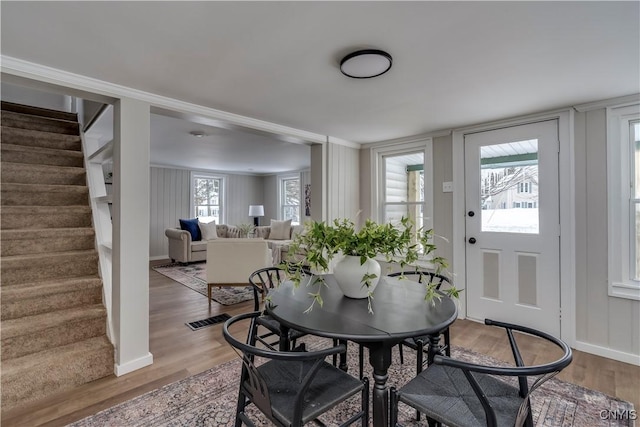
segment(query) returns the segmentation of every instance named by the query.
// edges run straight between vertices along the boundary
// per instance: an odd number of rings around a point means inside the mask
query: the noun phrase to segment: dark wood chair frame
[[[346,352],[346,345],[342,344],[316,351],[278,351],[256,347],[258,326],[256,321],[262,313],[256,311],[235,316],[225,322],[223,329],[223,336],[230,345],[241,352],[243,362],[240,383],[235,426],[239,427],[243,424],[254,427],[255,425],[245,412],[245,408],[252,403],[275,425],[296,427],[301,426],[311,418],[321,425],[324,425],[315,418],[358,393],[361,393],[361,410],[339,426],[348,426],[361,419],[362,427],[369,426],[369,383],[367,378],[359,380],[327,363],[326,357]],[[297,383],[290,386],[296,392],[294,398],[289,400],[275,399],[273,394],[280,391],[270,390],[269,385],[261,372],[269,372],[280,374],[284,377],[298,377]],[[314,388],[314,380],[319,375],[331,375],[331,384],[335,386],[335,393],[328,396],[326,401],[308,401],[307,393]],[[229,330],[234,323],[251,320],[246,344],[241,342],[232,335]],[[256,356],[268,360],[259,366],[254,365]],[[293,415],[287,420],[282,419],[284,413]],[[272,406],[279,401],[279,407]]]
[[[497,376],[518,376],[518,395],[522,400],[516,419],[516,425],[524,425],[528,427],[533,427],[533,421],[531,411],[530,394],[543,383],[554,376],[571,363],[572,359],[572,352],[569,346],[561,340],[541,331],[518,325],[486,319],[484,324],[505,328],[515,361],[515,367],[488,366],[470,363],[439,355],[435,356],[433,368],[438,365],[461,370],[471,386],[485,413],[487,427],[498,427],[496,414],[486,394],[483,390],[474,374],[487,374]],[[557,360],[545,364],[526,367],[517,344],[513,331],[523,332],[549,341],[562,349],[563,353]],[[391,426],[397,425],[398,411],[398,403],[402,402],[420,411],[426,409],[417,404],[409,402],[403,393],[403,388],[397,390],[392,387],[390,393]],[[432,411],[428,413],[429,426],[433,427],[443,425],[445,414],[441,417]],[[456,424],[450,418],[445,422],[452,427],[459,426],[466,427],[464,423]],[[528,377],[538,377],[529,389]],[[417,376],[426,376],[430,368]],[[415,390],[411,394],[415,399]]]

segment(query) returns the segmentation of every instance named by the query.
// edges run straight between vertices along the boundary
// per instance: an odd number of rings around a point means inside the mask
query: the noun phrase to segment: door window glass
[[[493,145],[481,146],[480,188],[482,232],[498,232],[539,234],[538,140],[534,139]]]

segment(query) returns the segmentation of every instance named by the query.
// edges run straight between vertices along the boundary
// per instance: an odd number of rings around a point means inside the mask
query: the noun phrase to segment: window
[[[383,146],[372,149],[372,163],[375,167],[375,177],[372,181],[372,195],[371,218],[379,222],[392,222],[397,221],[403,216],[408,217],[413,220],[418,228],[422,227],[429,229],[433,227],[432,214],[433,210],[432,139],[419,140],[419,141]]]
[[[223,211],[224,181],[224,177],[202,174],[192,174],[192,212],[192,216],[198,217],[201,222],[205,222],[216,221],[216,224],[222,224],[224,219]]]
[[[300,211],[301,201],[300,179],[298,175],[294,176],[280,178],[280,215],[281,219],[286,220],[291,219],[292,226],[300,224]]]
[[[607,109],[607,162],[608,216],[609,282],[609,295],[619,297],[640,300],[640,104],[611,108]]]

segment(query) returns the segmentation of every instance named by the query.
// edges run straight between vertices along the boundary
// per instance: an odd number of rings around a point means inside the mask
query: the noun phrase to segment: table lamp
[[[262,205],[250,205],[249,208],[249,215],[250,217],[254,217],[254,224],[256,227],[259,226],[259,218],[263,216],[264,216],[264,206]]]

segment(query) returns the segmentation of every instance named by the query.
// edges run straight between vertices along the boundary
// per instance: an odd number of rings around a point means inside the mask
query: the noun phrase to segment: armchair
[[[399,402],[414,408],[428,417],[430,427],[444,424],[450,427],[496,426],[533,426],[529,395],[543,383],[569,365],[572,359],[572,351],[566,343],[548,334],[526,327],[486,319],[485,324],[505,328],[515,361],[515,367],[488,366],[470,363],[443,356],[435,356],[434,363],[398,390],[391,388],[391,426],[397,424]],[[533,366],[525,366],[520,350],[517,345],[513,331],[523,332],[551,342],[562,350],[562,355],[552,362]],[[495,377],[504,376],[518,377],[518,388]],[[528,384],[528,377],[537,377],[530,388]]]

